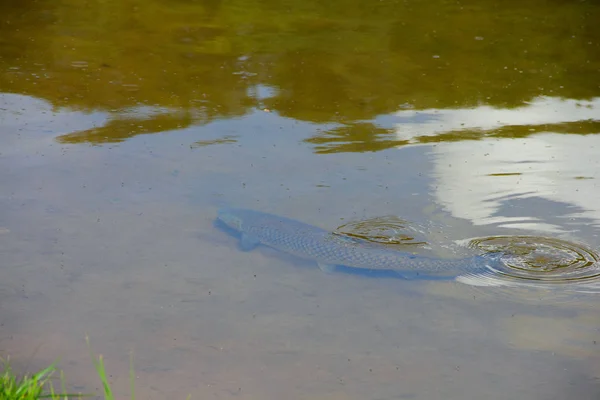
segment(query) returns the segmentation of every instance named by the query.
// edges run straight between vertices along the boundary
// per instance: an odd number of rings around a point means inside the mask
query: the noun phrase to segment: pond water
[[[0,356],[9,356],[17,370],[36,370],[59,358],[70,391],[101,392],[85,340],[88,334],[94,351],[102,354],[117,398],[128,398],[130,354],[134,355],[138,399],[368,399],[597,399],[600,394],[600,280],[597,275],[600,240],[600,6],[595,1],[381,1],[369,3],[346,0],[306,1],[32,0],[0,3],[0,310]],[[449,281],[375,279],[349,274],[324,273],[314,264],[267,247],[241,252],[237,239],[214,226],[219,207],[241,207],[274,214],[418,254],[448,259],[506,249],[510,275],[463,276]]]

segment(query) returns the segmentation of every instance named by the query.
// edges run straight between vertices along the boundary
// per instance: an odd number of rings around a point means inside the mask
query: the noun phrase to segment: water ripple
[[[469,247],[490,252],[503,252],[502,262],[500,266],[490,269],[490,273],[473,275],[466,275],[459,277],[458,281],[476,286],[511,286],[555,288],[564,288],[582,292],[600,292],[600,257],[597,252],[581,244],[554,238],[530,236],[492,236],[470,240]]]
[[[374,243],[390,245],[409,245],[424,246],[428,244],[425,238],[426,234],[426,229],[415,223],[404,220],[395,216],[381,216],[347,223],[337,228],[334,232],[334,234]]]

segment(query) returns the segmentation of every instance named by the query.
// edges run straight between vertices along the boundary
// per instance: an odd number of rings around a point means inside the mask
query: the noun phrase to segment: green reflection
[[[178,129],[190,125],[191,119],[189,114],[162,114],[146,117],[115,119],[100,127],[74,133],[62,135],[58,137],[58,141],[62,143],[69,143],[90,142],[98,144],[120,142],[137,135],[155,133],[162,131]]]
[[[572,123],[529,125],[511,125],[500,128],[487,131],[466,129],[464,130],[450,131],[446,133],[441,133],[435,136],[425,136],[416,138],[415,142],[422,143],[453,142],[464,140],[475,140],[484,137],[511,138],[524,138],[536,133],[546,132],[580,134],[595,134],[600,133],[600,119],[597,121],[583,121]]]
[[[315,152],[320,153],[349,152],[376,151],[387,149],[395,146],[399,146],[407,143],[407,141],[396,139],[393,130],[381,128],[369,123],[356,123],[332,129],[321,134],[308,139],[306,141],[315,145]]]
[[[283,116],[319,123],[339,123],[343,126],[308,139],[318,152],[375,151],[407,143],[402,137],[396,137],[391,126],[379,126],[368,120],[398,111],[405,103],[417,110],[476,107],[483,104],[511,109],[540,96],[587,99],[600,95],[600,23],[600,8],[595,1],[574,2],[535,0],[525,2],[469,1],[381,1],[370,3],[349,0],[280,2],[248,0],[227,1],[107,0],[75,1],[77,0],[0,2],[0,85],[3,91],[25,94],[47,99],[57,106],[115,113],[114,123],[99,129],[61,137],[64,142],[117,142],[141,133],[150,133],[244,115],[256,108],[267,108]],[[176,110],[175,116],[126,119],[122,111],[142,105]],[[477,130],[453,131],[418,141],[460,140],[485,135]],[[267,98],[258,98],[255,88],[265,86],[275,89]]]

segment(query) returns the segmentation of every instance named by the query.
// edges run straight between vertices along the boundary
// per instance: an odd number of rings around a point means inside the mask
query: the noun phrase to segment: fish
[[[498,269],[503,253],[489,253],[458,259],[447,259],[424,256],[402,251],[370,242],[333,233],[324,229],[292,219],[249,209],[231,208],[218,209],[217,221],[241,236],[240,247],[242,251],[251,251],[261,244],[306,260],[314,261],[324,273],[341,272],[352,273],[375,277],[390,277],[408,280],[420,279],[431,280],[453,280],[459,276],[484,274],[492,269]]]

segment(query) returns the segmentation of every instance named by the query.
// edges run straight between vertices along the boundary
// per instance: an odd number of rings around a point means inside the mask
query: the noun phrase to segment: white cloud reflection
[[[403,122],[397,124],[396,134],[399,140],[406,140],[412,143],[416,143],[418,137],[433,136],[464,130],[475,130],[488,131],[510,126],[530,126],[567,123],[590,120],[600,120],[600,98],[595,98],[591,100],[577,100],[548,97],[539,97],[523,106],[511,109],[500,109],[485,105],[473,108],[457,109],[440,109],[406,110],[396,112],[395,116]]]
[[[552,232],[565,232],[569,223],[564,218],[585,218],[600,227],[600,134],[583,135],[540,132],[524,138],[497,138],[441,143],[431,148],[434,162],[434,196],[453,216],[470,220],[477,225],[496,224],[503,227]],[[600,98],[584,101],[543,97],[516,109],[497,109],[487,106],[465,109],[401,111],[395,115],[408,123],[398,123],[397,135],[399,139],[417,142],[419,137],[432,136],[465,130],[478,130],[487,131],[510,126],[529,126],[570,123],[600,119]],[[548,202],[538,207],[519,200],[543,199]],[[561,203],[560,216],[550,202]]]

